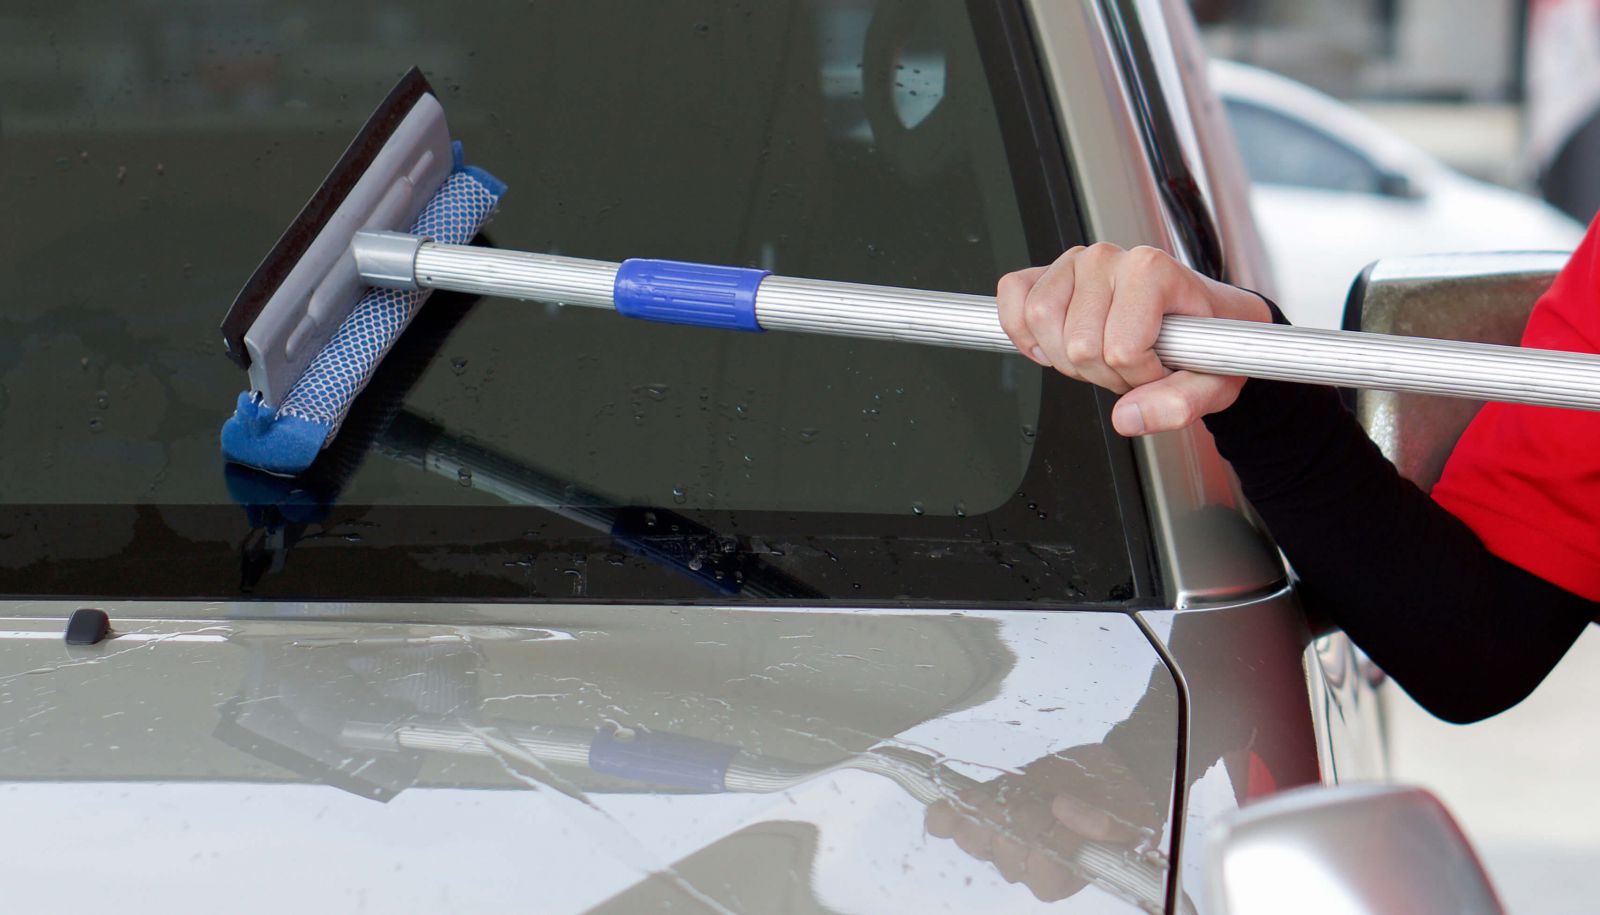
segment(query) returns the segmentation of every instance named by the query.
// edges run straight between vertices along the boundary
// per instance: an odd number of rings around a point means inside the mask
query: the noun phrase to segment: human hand
[[[924,826],[932,836],[951,839],[970,856],[993,863],[1007,883],[1024,883],[1040,901],[1054,902],[1079,892],[1091,879],[1073,860],[1077,849],[1087,840],[1125,847],[1133,854],[1152,844],[1159,835],[1164,816],[1148,790],[1137,782],[1115,752],[1102,745],[1086,745],[1041,758],[1016,773],[1008,773],[929,806]]]
[[[1051,265],[1008,273],[997,284],[1000,324],[1020,351],[1037,363],[1123,395],[1113,409],[1112,422],[1119,434],[1133,436],[1182,428],[1233,403],[1245,379],[1166,369],[1153,351],[1164,315],[1175,314],[1271,322],[1271,313],[1262,299],[1250,292],[1209,279],[1151,246],[1124,250],[1110,243],[1069,249]]]

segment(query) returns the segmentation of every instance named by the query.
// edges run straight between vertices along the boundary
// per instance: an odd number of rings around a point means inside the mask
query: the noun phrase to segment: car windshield
[[[1015,356],[786,333],[747,334],[645,323],[555,304],[435,294],[357,406],[342,436],[306,478],[284,481],[223,464],[216,436],[246,378],[222,353],[217,327],[230,300],[390,86],[412,64],[427,73],[468,156],[510,184],[482,244],[611,260],[643,256],[756,266],[789,275],[976,293],[991,293],[995,278],[1083,240],[1031,133],[1023,99],[1038,71],[1002,21],[1010,4],[837,0],[492,5],[478,10],[421,2],[138,5],[106,17],[95,3],[11,2],[0,15],[0,171],[8,210],[0,261],[9,292],[0,309],[0,594],[200,597],[683,600],[797,599],[1118,601],[1135,595],[1138,510],[1126,444],[1108,441],[1097,395]]]

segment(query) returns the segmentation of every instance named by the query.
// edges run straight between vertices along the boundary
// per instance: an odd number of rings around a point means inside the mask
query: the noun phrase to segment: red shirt
[[[1436,502],[1469,525],[1492,553],[1587,599],[1600,601],[1600,413],[1496,403],[1486,405],[1473,420],[1452,454],[1432,495]],[[1600,220],[1597,216],[1577,250],[1534,309],[1521,341],[1524,347],[1600,353]]]

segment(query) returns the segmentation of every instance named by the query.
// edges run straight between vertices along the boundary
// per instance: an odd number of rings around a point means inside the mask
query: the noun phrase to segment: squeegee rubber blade
[[[257,268],[235,299],[223,321],[221,329],[229,357],[242,368],[248,369],[251,362],[243,339],[268,301],[328,222],[419,100],[433,90],[419,69],[413,67],[400,80],[366,122],[322,183]]]

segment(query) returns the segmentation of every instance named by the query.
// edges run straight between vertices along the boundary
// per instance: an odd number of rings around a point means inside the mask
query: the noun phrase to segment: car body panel
[[[1320,749],[1331,735],[1308,716],[1306,678],[1301,656],[1311,638],[1293,592],[1286,589],[1260,599],[1190,611],[1159,610],[1140,613],[1140,618],[1171,657],[1181,675],[1186,704],[1185,776],[1180,801],[1184,826],[1178,872],[1180,890],[1194,900],[1197,912],[1210,911],[1204,894],[1206,849],[1212,829],[1249,801],[1286,788],[1317,784],[1326,774],[1319,764]]]
[[[1177,757],[1177,691],[1160,657],[1130,615],[1089,612],[803,610],[534,605],[109,604],[115,637],[97,646],[66,646],[60,639],[71,602],[0,604],[0,706],[10,710],[0,751],[8,823],[3,856],[9,871],[35,876],[7,894],[23,910],[47,908],[68,872],[89,856],[97,875],[71,891],[75,907],[188,912],[226,902],[236,912],[367,907],[377,911],[624,911],[680,902],[693,911],[866,911],[903,910],[1030,911],[1041,902],[950,842],[924,832],[924,801],[863,761],[896,760],[925,775],[939,798],[1078,746],[1099,744],[1113,728],[1146,755],[1135,763],[1169,788]],[[769,763],[762,790],[715,791],[703,782],[704,749]],[[1093,884],[1053,911],[1140,911],[1129,901]],[[600,755],[618,740],[646,748],[677,739],[653,758]],[[1170,796],[1158,802],[1151,862],[1170,833]]]

